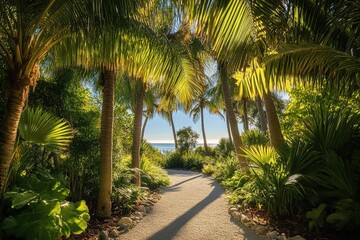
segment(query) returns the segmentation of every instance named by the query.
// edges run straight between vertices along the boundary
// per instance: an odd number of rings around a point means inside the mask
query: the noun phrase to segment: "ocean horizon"
[[[157,149],[162,153],[166,152],[167,151],[175,151],[175,144],[173,143],[159,143],[151,142],[153,143],[148,143],[152,146]],[[217,145],[216,143],[209,143],[208,145],[209,147],[213,147]],[[195,146],[197,147],[204,146],[202,145],[204,144],[200,143]]]

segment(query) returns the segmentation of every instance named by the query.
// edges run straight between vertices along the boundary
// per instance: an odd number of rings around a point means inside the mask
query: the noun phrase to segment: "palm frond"
[[[63,119],[58,118],[49,113],[46,112],[39,108],[34,109],[32,108],[27,108],[22,114],[19,124],[19,132],[21,137],[24,141],[48,147],[55,151],[61,151],[66,149],[69,145],[74,135],[73,130],[68,122]]]

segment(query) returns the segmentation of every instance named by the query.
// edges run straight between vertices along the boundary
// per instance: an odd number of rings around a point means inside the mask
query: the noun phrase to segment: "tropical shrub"
[[[234,147],[230,139],[228,138],[221,138],[219,141],[219,142],[215,148],[215,150],[218,156],[225,158],[231,156],[234,152]]]
[[[174,152],[165,157],[166,158],[163,167],[167,168],[180,169],[184,169],[196,171],[201,171],[204,165],[205,164],[209,163],[211,161],[211,157],[207,156],[194,152],[185,153],[181,152]]]
[[[223,181],[225,181],[235,175],[236,171],[238,171],[239,167],[238,162],[235,158],[231,157],[226,157],[228,158],[219,158],[216,163],[215,168],[216,166],[216,170],[214,174],[213,175],[216,180],[218,180],[220,184],[223,184]]]
[[[256,129],[254,130],[249,130],[244,132],[241,136],[242,141],[244,145],[244,146],[249,147],[253,145],[267,145],[269,142],[269,140],[265,133]]]
[[[53,239],[57,239],[62,236],[69,237],[71,233],[78,234],[82,233],[87,227],[87,222],[90,218],[86,204],[84,200],[74,203],[65,200],[69,194],[69,190],[63,186],[66,184],[61,176],[52,176],[45,171],[41,171],[36,174],[23,175],[17,179],[16,185],[10,190],[5,193],[5,200],[12,204],[6,213],[7,217],[2,221],[1,228],[4,232],[5,236],[13,236],[24,239],[37,239],[42,240]]]
[[[130,212],[143,200],[144,200],[148,193],[149,192],[145,189],[134,185],[126,185],[128,186],[116,187],[115,187],[112,193],[112,206],[114,211],[121,211],[122,214],[126,214]]]

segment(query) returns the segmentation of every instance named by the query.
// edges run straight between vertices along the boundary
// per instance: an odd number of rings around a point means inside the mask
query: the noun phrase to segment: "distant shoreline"
[[[148,143],[152,146],[157,149],[161,152],[170,151],[175,151],[175,144],[173,143]],[[209,143],[208,146],[210,147],[214,147],[218,144],[214,143]],[[204,146],[202,145],[204,144],[200,143],[196,145],[197,147]]]

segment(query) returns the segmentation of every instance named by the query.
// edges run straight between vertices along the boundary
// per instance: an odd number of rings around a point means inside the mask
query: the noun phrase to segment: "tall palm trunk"
[[[204,146],[205,153],[208,153],[208,149],[206,137],[205,131],[204,120],[203,108],[202,106],[200,110],[201,116],[201,120],[202,132],[203,136]]]
[[[248,112],[247,107],[247,99],[243,98],[243,123],[244,129],[245,131],[249,130]]]
[[[261,98],[258,96],[257,95],[256,100],[259,115],[260,123],[260,130],[265,133],[266,133],[267,129],[267,124],[265,112],[263,108],[263,104]]]
[[[140,153],[141,137],[142,117],[144,101],[144,93],[145,95],[143,83],[138,80],[136,80],[138,85],[138,87],[136,91],[136,97],[134,113],[134,121],[133,126],[134,124],[133,134],[132,155],[132,166],[134,169],[134,174],[133,183],[138,186],[141,186],[140,165]]]
[[[149,115],[147,114],[145,118],[145,120],[142,127],[141,134],[141,143],[143,141],[144,137],[145,130],[147,123],[149,119]]]
[[[169,113],[169,118],[172,129],[173,135],[175,146],[175,150],[179,149],[178,148],[177,138],[176,133],[175,125],[174,124],[172,112]]]
[[[227,115],[225,112],[226,124],[229,138],[229,140],[232,144],[232,139],[230,125],[229,121],[227,116],[226,115]]]
[[[101,119],[100,151],[100,165],[98,202],[97,203],[96,216],[100,217],[105,218],[111,217],[111,204],[112,182],[112,160],[113,138],[113,128],[114,106],[114,95],[116,75],[116,71],[104,68],[102,74],[103,95],[103,99]]]
[[[233,140],[233,142],[236,154],[239,162],[240,168],[241,170],[245,170],[248,169],[248,165],[244,156],[243,157],[244,151],[240,148],[242,147],[242,143],[239,132],[238,128],[238,124],[236,118],[233,108],[232,102],[231,100],[231,96],[228,84],[228,75],[226,67],[224,64],[219,64],[219,70],[222,87],[223,98],[225,103],[226,111],[229,122]]]
[[[279,121],[273,99],[270,94],[264,94],[263,96],[266,112],[267,119],[269,126],[270,140],[273,147],[277,149],[282,146],[285,142],[282,133]]]
[[[3,123],[1,127],[0,150],[0,197],[6,189],[8,176],[12,160],[12,156],[16,139],[17,133],[18,125],[25,102],[28,96],[30,85],[31,80],[24,78],[16,78],[10,80],[10,84],[9,94],[5,108],[5,113]]]

